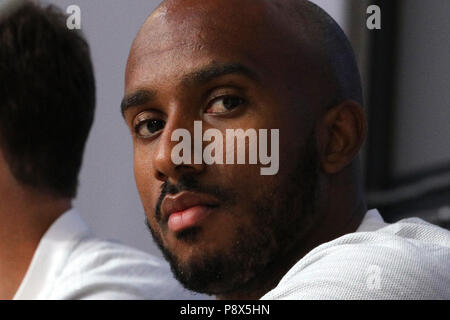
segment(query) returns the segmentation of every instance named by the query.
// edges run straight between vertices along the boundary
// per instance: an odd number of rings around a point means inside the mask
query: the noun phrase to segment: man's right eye
[[[149,120],[144,120],[138,123],[134,128],[136,134],[141,138],[149,138],[151,137],[159,131],[164,128],[165,124],[165,121],[156,119],[147,119]]]

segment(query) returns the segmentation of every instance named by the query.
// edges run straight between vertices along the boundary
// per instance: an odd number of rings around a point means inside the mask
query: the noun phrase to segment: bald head
[[[275,80],[284,82],[288,80],[290,89],[300,92],[307,103],[321,107],[330,107],[348,98],[362,104],[362,94],[360,78],[353,51],[347,37],[335,21],[322,9],[309,1],[299,0],[213,0],[209,1],[195,0],[168,0],[162,2],[158,8],[149,16],[137,36],[131,49],[127,70],[132,70],[150,52],[157,53],[184,47],[194,53],[200,50],[213,50],[218,47],[223,51],[229,48],[229,53],[237,48],[255,62],[261,61],[272,70],[265,70]]]
[[[348,39],[343,31],[332,17],[327,14],[324,10],[310,1],[296,0],[286,1],[287,5],[287,13],[292,15],[293,23],[300,31],[304,25],[304,41],[314,48],[313,51],[320,56],[323,61],[329,68],[329,75],[336,83],[336,104],[347,99],[351,99],[362,105],[363,103],[361,83],[360,76],[353,50]],[[277,2],[286,3],[282,0],[277,0]],[[290,3],[293,8],[288,8]]]

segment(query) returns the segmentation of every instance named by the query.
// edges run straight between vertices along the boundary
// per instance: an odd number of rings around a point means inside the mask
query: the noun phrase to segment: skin
[[[35,251],[43,235],[50,226],[60,215],[71,207],[71,199],[59,198],[50,195],[28,187],[18,182],[12,174],[4,158],[2,151],[0,149],[0,215],[2,223],[0,225],[0,279],[2,279],[0,289],[0,299],[12,299],[20,285],[25,275]]]
[[[244,267],[226,280],[208,283],[201,291],[226,299],[258,299],[275,286],[292,265],[317,245],[356,230],[366,210],[362,195],[357,154],[365,138],[366,125],[361,106],[355,99],[344,98],[335,105],[337,88],[325,57],[318,48],[311,33],[317,33],[301,18],[294,29],[289,8],[294,1],[210,1],[189,0],[185,1],[165,1],[144,23],[131,48],[126,71],[126,83],[123,115],[132,135],[134,150],[134,166],[136,183],[152,233],[162,248],[176,258],[178,265],[186,268],[209,256],[227,256],[239,239],[239,232],[247,232],[249,237],[258,238],[258,233],[272,235],[270,227],[277,224],[290,240],[282,243],[262,238],[259,245],[275,256],[257,255],[258,260],[267,261],[266,266],[257,272]],[[183,127],[193,133],[194,120],[202,120],[204,130],[215,128],[225,134],[225,129],[280,129],[280,170],[275,176],[261,176],[258,165],[174,165],[170,157],[172,148],[178,143],[170,140],[173,130]],[[200,185],[215,186],[234,195],[233,202],[223,203],[207,218],[189,241],[168,230],[167,224],[155,217],[157,203],[164,183],[175,184],[187,176],[194,177]],[[297,171],[298,165],[312,159],[318,172],[313,181],[315,194],[306,200],[315,209],[307,212],[300,200],[306,197],[309,185],[291,183],[293,174],[300,172],[306,176],[295,177],[300,181],[307,176],[305,171]],[[210,79],[202,71],[221,70],[226,66],[239,64],[252,72],[232,72]],[[271,202],[266,199],[273,199],[274,210],[279,209],[279,216],[258,216],[254,204]],[[244,102],[227,111],[221,96],[241,97]],[[144,135],[149,120],[156,120],[164,125],[152,135]],[[144,90],[148,91],[147,99],[137,99],[135,93]],[[295,222],[298,227],[294,229],[288,225]],[[304,27],[299,33],[298,24]],[[248,265],[253,264],[250,255]]]

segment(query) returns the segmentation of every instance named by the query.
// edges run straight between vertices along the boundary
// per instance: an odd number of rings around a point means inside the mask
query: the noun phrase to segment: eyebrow
[[[222,64],[212,63],[212,64],[190,73],[182,77],[181,83],[186,86],[201,85],[220,77],[231,74],[237,74],[242,75],[255,81],[259,81],[258,74],[247,67],[239,63],[234,63]],[[126,110],[132,107],[140,106],[150,102],[156,96],[156,92],[151,90],[141,89],[124,97],[121,103],[121,110],[123,117]]]
[[[150,102],[156,96],[156,92],[149,90],[141,89],[131,94],[127,95],[122,99],[121,106],[120,106],[122,115],[123,117],[126,110],[132,107],[140,106]]]

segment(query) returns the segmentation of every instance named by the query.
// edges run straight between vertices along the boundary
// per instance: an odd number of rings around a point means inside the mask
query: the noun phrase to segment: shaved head
[[[135,179],[152,235],[168,260],[176,277],[186,288],[224,298],[258,298],[274,287],[291,266],[314,247],[345,233],[356,230],[364,212],[355,160],[365,136],[365,120],[362,110],[361,84],[352,49],[342,30],[323,10],[308,1],[296,0],[169,0],[163,2],[147,19],[133,42],[127,63],[125,95],[120,108],[133,137]],[[224,135],[230,129],[279,130],[279,171],[272,176],[260,175],[259,165],[199,164],[173,164],[170,154],[175,144],[171,134],[181,128],[192,134],[195,121],[201,120],[204,130],[212,128]],[[215,204],[178,214],[164,214],[166,199],[185,199],[210,199]],[[173,227],[163,217],[177,217],[181,227]]]
[[[343,31],[333,18],[327,14],[324,10],[310,1],[302,0],[278,0],[270,2],[279,7],[281,11],[292,19],[288,23],[294,32],[302,33],[296,41],[310,46],[311,53],[317,56],[328,68],[326,76],[335,81],[335,104],[347,99],[353,99],[362,105],[362,92],[359,72],[353,50],[349,41]]]
[[[209,44],[217,42],[223,43],[239,34],[241,43],[250,48],[260,47],[265,54],[264,58],[277,61],[276,65],[283,73],[282,79],[286,79],[286,71],[290,71],[297,80],[298,90],[303,89],[302,93],[321,106],[329,107],[349,98],[363,104],[360,77],[352,47],[339,25],[322,9],[310,1],[300,0],[219,0],[209,1],[187,0],[169,0],[163,2],[147,19],[137,36],[130,51],[128,69],[132,68],[139,60],[138,53],[143,46],[158,44],[159,50],[163,50],[169,38],[173,36],[168,30],[186,30],[178,34],[179,38],[177,42],[180,46],[194,44],[191,39],[199,37],[210,38]],[[206,40],[202,45],[192,46],[191,50],[201,50],[208,45]],[[306,78],[309,83],[305,83]]]

